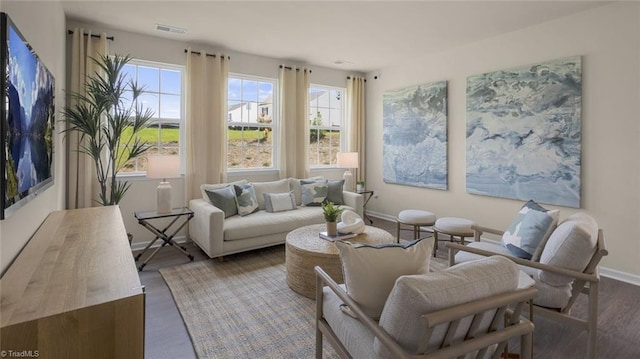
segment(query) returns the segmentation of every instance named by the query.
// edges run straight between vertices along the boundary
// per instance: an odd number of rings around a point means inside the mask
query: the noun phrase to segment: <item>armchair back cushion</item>
[[[508,259],[501,256],[493,256],[473,261],[459,264],[437,272],[433,272],[426,275],[409,275],[398,278],[385,304],[379,323],[382,328],[405,349],[411,353],[419,354],[426,348],[421,348],[421,343],[424,339],[426,334],[422,315],[457,305],[516,290],[518,284],[519,270],[515,263]],[[448,324],[436,327],[431,337],[430,343],[441,343]],[[381,358],[392,358],[391,353],[375,338],[374,343],[374,349]],[[461,330],[455,334],[463,337],[469,324],[469,318],[464,318],[459,325]],[[488,328],[489,324],[484,321],[480,325],[479,330]],[[429,352],[437,348],[427,347],[425,352]]]
[[[594,218],[585,213],[577,213],[570,216],[566,219],[553,231],[546,244],[540,259],[540,263],[556,266],[581,272],[585,269],[595,252],[596,248],[598,232],[598,225]],[[562,286],[570,283],[575,279],[570,277],[542,270],[539,275],[541,281],[552,286]]]

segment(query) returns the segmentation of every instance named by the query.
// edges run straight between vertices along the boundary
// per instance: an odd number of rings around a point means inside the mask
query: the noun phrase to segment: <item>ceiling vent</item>
[[[183,28],[180,28],[172,26],[159,24],[156,24],[156,30],[164,32],[167,32],[177,34],[185,34],[187,30]]]

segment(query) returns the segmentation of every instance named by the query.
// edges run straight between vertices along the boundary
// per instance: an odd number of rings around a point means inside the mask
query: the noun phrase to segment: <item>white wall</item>
[[[0,11],[7,13],[53,75],[56,81],[56,119],[60,119],[59,114],[64,105],[65,71],[65,60],[64,56],[65,40],[65,18],[60,4],[56,2],[14,1],[3,0]],[[54,185],[46,190],[22,207],[8,219],[0,221],[0,273],[4,273],[9,266],[50,212],[64,207],[65,177],[64,169],[65,163],[62,138],[61,134],[57,133],[54,146],[55,156]],[[56,133],[62,127],[56,122]]]
[[[186,67],[186,55],[184,50],[189,47],[194,51],[216,53],[218,49],[203,45],[191,44],[179,40],[179,36],[175,36],[176,40],[154,37],[71,21],[66,25],[71,29],[75,27],[89,29],[94,33],[105,31],[110,36],[114,36],[116,40],[109,43],[109,53],[114,54],[128,54],[137,59],[181,65]],[[149,180],[143,177],[133,177],[129,179],[132,185],[129,191],[120,203],[120,206],[127,231],[133,234],[134,238],[133,249],[141,249],[154,238],[152,234],[136,222],[134,215],[136,211],[152,210],[156,208],[156,190],[159,180]],[[278,79],[279,64],[289,65],[301,66],[305,65],[284,60],[264,57],[230,51],[219,51],[231,57],[229,68],[230,72]],[[346,77],[354,74],[342,71],[312,66],[311,83],[329,86],[337,86],[346,87]],[[242,173],[230,173],[228,177],[230,181],[245,178],[252,181],[266,181],[278,179],[278,171],[249,171]],[[172,186],[172,201],[174,208],[185,205],[184,192],[184,183],[182,178],[169,179]],[[341,178],[343,170],[322,170],[318,173],[328,178]],[[183,236],[185,231],[181,231],[176,238]]]
[[[503,229],[507,227],[522,203],[518,201],[467,194],[465,184],[466,77],[471,75],[581,54],[583,62],[582,136],[582,210],[596,217],[604,231],[609,254],[603,261],[604,274],[640,284],[640,140],[640,23],[640,3],[616,3],[437,54],[417,59],[398,59],[397,66],[379,70],[380,78],[375,81],[370,73],[367,89],[367,150],[369,159],[382,159],[382,99],[384,91],[447,79],[449,88],[449,161],[449,191],[444,191],[383,183],[382,160],[374,160],[367,163],[366,181],[368,189],[374,189],[380,197],[369,203],[368,209],[383,215],[394,216],[402,209],[419,208],[430,210],[440,217],[449,216],[467,217],[487,226]],[[559,208],[563,219],[577,210],[544,205],[548,208]]]

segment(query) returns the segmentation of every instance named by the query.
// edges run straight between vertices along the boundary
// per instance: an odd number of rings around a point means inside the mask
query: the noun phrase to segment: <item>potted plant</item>
[[[144,109],[136,102],[143,91],[134,80],[127,81],[123,69],[132,57],[117,55],[113,56],[101,55],[99,59],[92,59],[98,67],[98,72],[87,80],[84,93],[71,93],[70,95],[76,100],[74,105],[65,108],[63,121],[68,125],[62,132],[78,132],[80,137],[76,150],[89,156],[93,161],[100,189],[98,202],[103,206],[118,204],[131,185],[126,181],[119,181],[116,176],[126,162],[143,154],[150,146],[137,135],[148,125],[154,113],[148,108]]]
[[[361,192],[365,191],[365,181],[361,180],[356,182],[357,186],[357,192]]]
[[[323,215],[326,222],[327,230],[327,235],[332,236],[337,236],[337,220],[343,211],[343,209],[333,203],[329,201],[322,204]]]

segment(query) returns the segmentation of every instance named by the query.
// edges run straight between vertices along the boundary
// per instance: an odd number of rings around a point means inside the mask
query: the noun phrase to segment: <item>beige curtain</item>
[[[366,157],[365,134],[365,78],[356,76],[352,76],[347,79],[347,122],[348,134],[346,144],[346,152],[359,152],[359,167],[356,172],[355,181],[365,181],[365,169]]]
[[[187,96],[186,141],[187,148],[185,180],[185,201],[201,197],[200,186],[206,183],[217,183],[226,182],[226,171],[227,157],[226,144],[227,128],[226,123],[227,107],[228,57],[218,54],[208,55],[202,50],[200,54],[187,50]]]
[[[280,92],[279,100],[280,104],[280,120],[278,129],[277,152],[279,158],[280,178],[294,177],[299,178],[305,178],[309,176],[308,148],[309,144],[309,106],[308,93],[310,85],[309,70],[305,68],[287,67],[281,65],[279,74]]]
[[[74,132],[69,132],[65,134],[66,148],[67,176],[66,205],[68,209],[91,207],[96,204],[94,200],[99,192],[97,180],[92,160],[87,156],[78,152],[80,141],[78,134]],[[71,47],[71,70],[70,83],[68,89],[69,93],[77,93],[84,94],[85,85],[87,80],[97,69],[92,59],[108,53],[108,46],[107,35],[102,32],[99,38],[91,37],[91,31],[87,31],[88,36],[84,36],[85,29],[74,28]],[[67,106],[73,106],[75,102],[72,96],[66,96]]]

